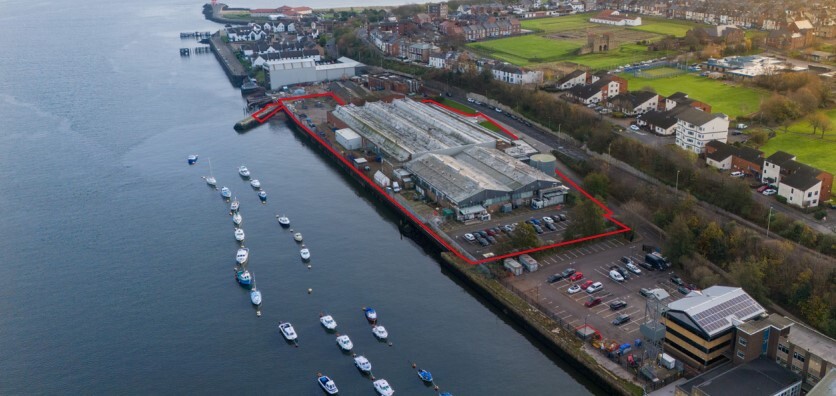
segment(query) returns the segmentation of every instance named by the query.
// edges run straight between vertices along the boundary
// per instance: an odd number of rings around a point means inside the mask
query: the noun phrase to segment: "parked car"
[[[496,244],[497,242],[496,238],[493,236],[489,235],[487,238],[488,241],[492,244]]]
[[[551,223],[545,223],[546,228],[547,228],[551,231],[556,231],[557,229],[555,225]]]
[[[524,121],[524,123],[526,126],[530,127],[533,125],[528,121]]]
[[[614,310],[619,310],[627,306],[626,302],[622,300],[618,300],[611,302],[609,305],[611,310],[616,311]]]
[[[641,269],[639,269],[636,265],[631,262],[632,263],[627,263],[625,266],[629,271],[635,274],[641,274]]]
[[[731,178],[732,177],[744,177],[745,175],[745,173],[741,171],[734,171],[730,173]]]
[[[602,298],[598,297],[598,298],[591,299],[589,300],[584,304],[587,308],[596,306],[602,303]]]
[[[562,221],[558,215],[557,214],[550,216],[552,217],[554,221]]]
[[[691,291],[690,289],[684,286],[679,286],[677,289],[681,294],[686,295],[690,293]]]
[[[484,246],[488,246],[490,243],[485,238],[479,237],[477,240],[480,245],[484,247]]]
[[[645,288],[641,288],[639,292],[644,298],[649,297],[652,293],[651,289]]]
[[[474,235],[470,233],[466,233],[465,235],[464,233],[464,238],[468,241],[475,241],[476,239]]]
[[[535,218],[532,218],[530,219],[531,221],[534,225],[538,225],[538,226],[542,224],[543,223],[539,220]]]
[[[570,267],[563,271],[561,274],[564,278],[567,278],[576,273],[576,271],[575,269]]]
[[[562,213],[558,214],[558,215],[561,221],[566,221],[568,219],[566,215]]]
[[[603,284],[600,282],[595,282],[586,288],[586,292],[590,294],[594,293],[603,289]]]
[[[630,129],[634,131],[638,131],[639,129],[639,127],[637,125],[633,124],[634,125],[630,125]]]
[[[563,278],[562,274],[561,274],[557,273],[559,274],[554,274],[548,277],[547,280],[548,283],[553,283],[557,282]]]
[[[621,276],[626,280],[627,279],[629,279],[629,273],[618,265],[613,265],[613,266],[609,268],[612,270],[618,271]]]
[[[627,322],[630,320],[630,316],[626,314],[621,314],[617,316],[616,317],[612,322],[613,325],[618,326]]]
[[[475,100],[471,98],[467,98],[467,101],[470,103],[474,103],[475,101]]]
[[[502,110],[500,108],[496,107],[493,109],[498,113],[502,113]]]
[[[670,278],[671,282],[679,286],[684,286],[684,282],[682,280],[678,275],[674,274],[672,274]]]
[[[769,186],[765,184],[759,187],[758,187],[756,191],[760,193],[762,193],[769,188]]]
[[[764,195],[769,196],[777,194],[777,190],[770,188],[765,190],[761,193]]]
[[[477,232],[482,238],[486,238],[488,236],[487,232],[483,231],[477,231]]]
[[[584,276],[583,273],[579,272],[575,272],[575,273],[571,275],[568,279],[571,281],[578,281],[582,279],[583,279]]]
[[[552,223],[555,221],[549,216],[545,216],[542,218],[545,223]]]
[[[577,293],[581,291],[581,287],[580,286],[576,284],[567,289],[568,294],[573,294]]]
[[[581,287],[582,289],[586,290],[595,283],[595,282],[591,280],[588,280],[582,284]]]
[[[609,273],[609,277],[613,280],[617,282],[622,282],[625,280],[624,279],[618,271],[614,270],[610,270]]]
[[[496,232],[491,229],[487,229],[483,231],[489,236],[495,236],[496,234]]]
[[[622,258],[620,259],[622,263],[626,264],[630,264],[633,263],[633,260],[630,258],[626,256],[622,256]]]
[[[649,271],[654,271],[655,269],[651,263],[644,261],[643,261],[639,263],[639,265]]]
[[[539,234],[543,234],[544,232],[542,228],[538,225],[533,225],[534,228],[536,233]]]

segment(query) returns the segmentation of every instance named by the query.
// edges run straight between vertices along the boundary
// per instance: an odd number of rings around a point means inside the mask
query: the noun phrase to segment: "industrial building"
[[[734,367],[722,366],[694,378],[676,386],[675,396],[731,396],[750,395],[773,396],[799,396],[801,392],[801,381],[799,376],[777,364],[768,358],[761,357],[748,363]]]
[[[728,352],[733,349],[735,338],[735,326],[758,317],[766,313],[765,309],[740,288],[721,286],[713,286],[699,292],[693,291],[683,298],[668,304],[668,310],[664,313],[665,331],[664,347],[666,351],[683,360],[691,366],[705,369],[729,360]]]
[[[318,62],[311,58],[269,60],[264,62],[261,67],[266,71],[271,90],[278,90],[285,86],[291,85],[349,78],[357,75],[357,69],[363,65],[347,57],[342,57],[335,61]]]
[[[463,116],[442,108],[413,101],[407,98],[383,102],[371,102],[361,106],[350,105],[338,107],[328,115],[329,124],[337,128],[337,141],[346,149],[373,152],[389,173],[401,168],[410,175],[410,183],[420,195],[454,211],[458,220],[488,219],[493,210],[509,211],[518,206],[532,205],[538,208],[563,203],[569,189],[553,177],[556,158],[550,155],[533,155],[537,152],[528,144],[517,145],[505,134],[488,129],[479,124],[480,119]],[[510,155],[502,151],[514,147]],[[523,160],[531,160],[532,166],[527,165]]]

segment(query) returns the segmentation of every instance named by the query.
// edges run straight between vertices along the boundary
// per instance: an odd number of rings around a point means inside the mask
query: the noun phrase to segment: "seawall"
[[[227,45],[222,40],[218,31],[210,37],[209,44],[211,49],[233,86],[237,88],[241,86],[247,77],[247,73],[243,66]]]

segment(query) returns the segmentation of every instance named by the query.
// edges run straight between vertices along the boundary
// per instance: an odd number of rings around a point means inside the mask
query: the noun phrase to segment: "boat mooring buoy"
[[[308,288],[308,294],[311,294],[312,292],[312,288]]]
[[[390,342],[388,342],[388,346],[391,346],[389,347],[393,346],[393,344],[390,340]]]
[[[257,317],[261,317],[261,311],[259,310],[257,311],[256,312]]]
[[[312,267],[311,263],[310,265],[309,263],[307,266],[308,269],[311,269]]]
[[[439,389],[439,388],[436,384],[434,387],[435,392],[436,391],[440,390]]]

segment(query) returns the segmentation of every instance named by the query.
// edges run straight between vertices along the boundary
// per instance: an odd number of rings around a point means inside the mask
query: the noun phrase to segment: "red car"
[[[602,298],[598,297],[600,298],[591,299],[584,304],[587,307],[593,307],[598,305],[601,304],[602,300]]]
[[[757,188],[757,192],[761,193],[765,190],[769,188],[770,187],[766,184]]]
[[[585,290],[594,283],[592,280],[588,280],[582,284],[581,287],[582,290]]]
[[[581,280],[584,276],[583,273],[579,272],[576,272],[576,273],[570,276],[569,279],[572,282]]]

